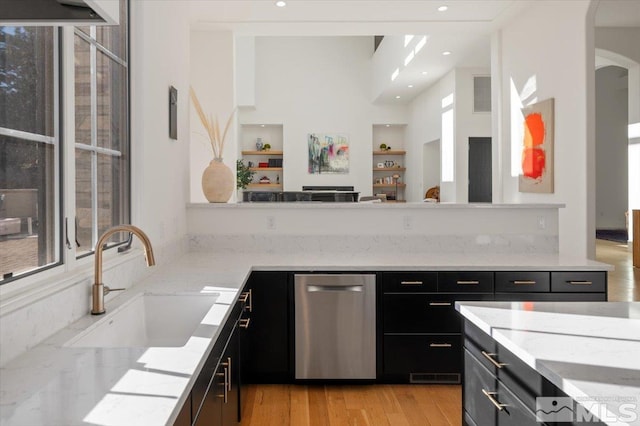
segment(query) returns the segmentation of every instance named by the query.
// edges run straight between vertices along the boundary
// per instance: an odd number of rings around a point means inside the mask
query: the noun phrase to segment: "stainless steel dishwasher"
[[[295,379],[376,379],[376,282],[374,274],[296,274],[294,281],[295,303]]]

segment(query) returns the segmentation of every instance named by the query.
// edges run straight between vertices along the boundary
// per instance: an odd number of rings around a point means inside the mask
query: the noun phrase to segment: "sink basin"
[[[218,294],[196,295],[173,295],[141,294],[112,311],[107,313],[105,317],[71,340],[64,346],[77,347],[98,347],[102,348],[117,347],[181,347],[185,345],[196,329],[218,298]]]

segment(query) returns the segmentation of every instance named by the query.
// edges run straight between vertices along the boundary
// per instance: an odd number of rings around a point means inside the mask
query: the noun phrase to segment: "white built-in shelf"
[[[250,167],[249,170],[258,172],[263,171],[283,171],[283,168],[281,167]]]
[[[375,172],[395,172],[393,171],[401,172],[405,172],[407,168],[403,167],[399,167],[383,168],[378,168],[374,167],[373,170]]]
[[[373,151],[373,155],[405,155],[406,153],[406,151],[402,150],[386,150],[384,151]]]
[[[283,155],[283,151],[279,150],[263,150],[259,151],[251,150],[243,150],[241,155],[254,155],[275,156],[281,156]]]

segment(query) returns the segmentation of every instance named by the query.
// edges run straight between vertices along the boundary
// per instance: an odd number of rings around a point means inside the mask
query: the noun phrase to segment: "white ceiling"
[[[393,0],[389,1],[351,0],[288,0],[285,8],[278,8],[273,0],[191,0],[189,4],[192,27],[197,30],[231,30],[238,34],[255,35],[302,36],[306,35],[359,36],[416,34],[429,36],[427,44],[378,101],[401,103],[406,103],[455,67],[490,67],[490,34],[532,2],[521,0]],[[640,26],[640,0],[601,0],[597,10],[596,25],[601,26]],[[444,49],[453,52],[448,56],[441,56]],[[444,5],[449,8],[444,13],[437,8]],[[402,95],[401,99],[394,99],[397,94]],[[425,76],[421,74],[425,70],[429,73]]]

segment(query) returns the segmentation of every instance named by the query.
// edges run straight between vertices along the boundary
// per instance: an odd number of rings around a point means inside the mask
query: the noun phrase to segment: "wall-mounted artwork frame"
[[[308,174],[349,174],[349,143],[348,136],[344,134],[326,133],[311,133],[307,135],[308,145]]]
[[[172,139],[177,140],[177,117],[178,95],[178,91],[174,86],[170,86],[169,91],[169,137]]]
[[[519,192],[528,193],[554,193],[554,99],[552,98],[522,108],[524,119],[524,135],[521,150],[522,169],[519,179]]]

